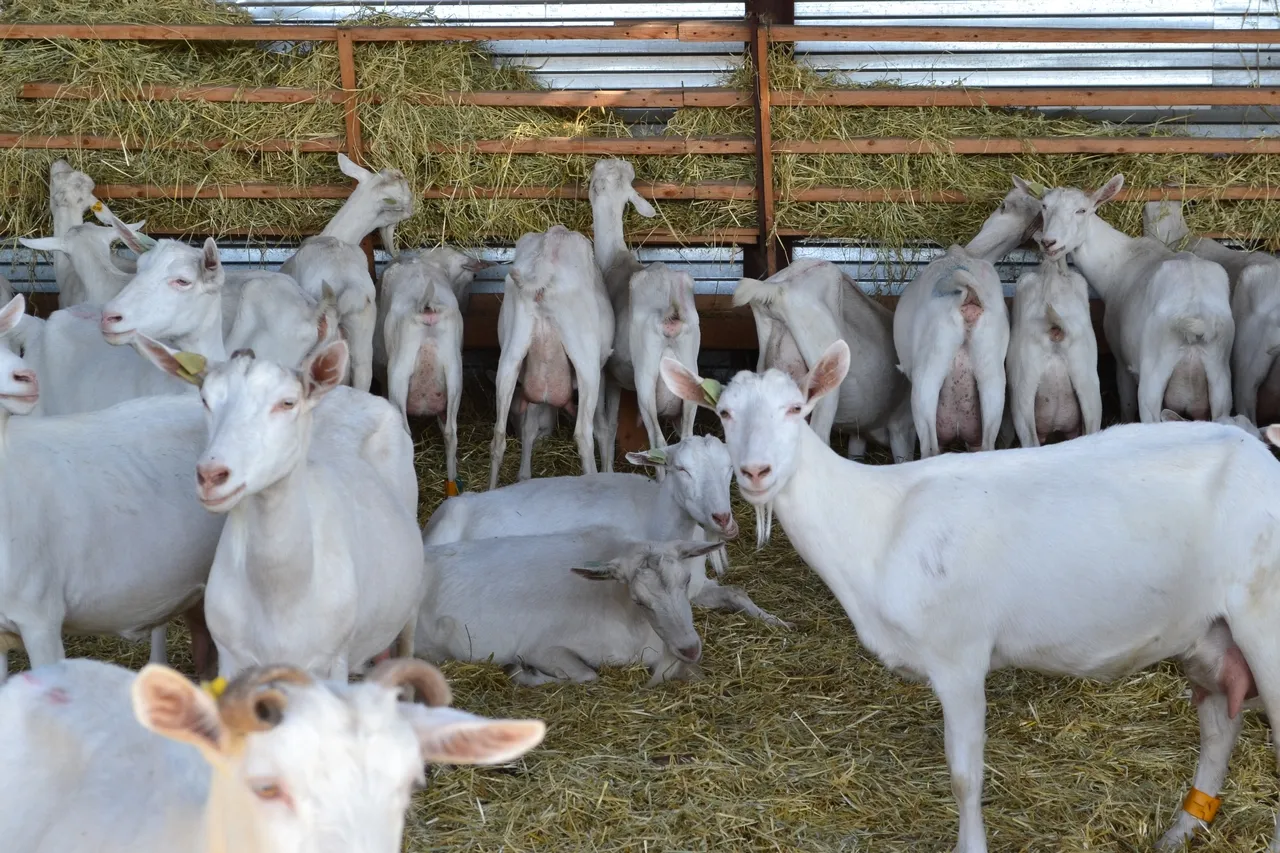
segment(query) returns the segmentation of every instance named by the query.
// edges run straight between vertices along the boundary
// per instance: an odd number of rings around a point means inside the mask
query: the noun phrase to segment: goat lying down
[[[702,646],[693,621],[689,598],[690,574],[687,561],[721,547],[720,542],[690,541],[650,542],[622,538],[607,530],[475,540],[424,548],[427,582],[415,638],[415,655],[436,662],[445,660],[486,661],[508,666],[513,681],[530,687],[556,680],[593,681],[600,666],[642,663],[652,672],[650,686],[669,679],[696,677]]]
[[[450,690],[438,671],[421,661],[399,659],[382,664],[362,684],[322,683],[291,667],[275,666],[247,670],[215,697],[169,668],[150,664],[137,674],[108,663],[71,659],[20,675],[0,690],[0,801],[0,832],[7,850],[35,853],[385,853],[401,851],[404,817],[413,785],[424,780],[424,763],[499,764],[513,760],[541,742],[546,726],[537,720],[491,720],[450,708]],[[426,705],[397,701],[403,686],[415,688]]]
[[[628,462],[667,471],[660,483],[635,474],[603,473],[573,477],[543,477],[480,493],[468,492],[444,503],[433,513],[424,533],[424,543],[430,547],[459,541],[608,529],[620,535],[659,541],[702,538],[706,533],[728,540],[737,537],[738,526],[732,514],[729,490],[732,474],[728,452],[716,437],[694,436],[660,450],[628,454]],[[758,607],[742,588],[722,585],[706,576],[703,557],[690,560],[690,600],[695,605],[744,613],[773,625],[788,624]],[[709,554],[719,576],[724,572],[721,550]]]
[[[792,545],[840,599],[864,645],[889,667],[930,684],[943,706],[946,755],[959,811],[958,851],[984,853],[988,846],[981,812],[985,731],[985,678],[994,669],[1015,666],[1053,674],[1113,679],[1167,658],[1180,658],[1198,690],[1201,748],[1192,795],[1160,846],[1180,850],[1217,798],[1242,721],[1239,711],[1250,688],[1243,664],[1251,668],[1259,703],[1274,718],[1280,711],[1280,539],[1275,536],[1275,508],[1280,505],[1280,468],[1264,443],[1231,424],[1175,423],[1120,426],[1051,447],[949,456],[898,466],[868,467],[838,457],[807,428],[803,419],[822,397],[838,388],[848,368],[848,347],[838,340],[798,385],[781,372],[739,373],[724,390],[668,359],[662,375],[677,394],[719,413],[742,495],[757,508],[764,538],[775,511]],[[1280,852],[1280,827],[1268,849]]]

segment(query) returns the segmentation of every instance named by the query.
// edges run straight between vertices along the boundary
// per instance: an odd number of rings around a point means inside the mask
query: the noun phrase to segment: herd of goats
[[[10,291],[0,328],[0,654],[24,647],[33,667],[0,688],[0,836],[12,851],[397,852],[411,790],[426,763],[506,763],[542,741],[543,722],[487,719],[449,708],[451,692],[433,663],[458,659],[503,665],[517,685],[592,681],[602,666],[644,664],[655,683],[701,676],[702,647],[691,605],[735,611],[781,628],[793,627],[720,580],[728,564],[722,543],[737,536],[729,483],[754,507],[762,546],[776,515],[795,549],[844,606],[863,644],[887,666],[930,684],[941,702],[962,853],[987,851],[981,808],[987,673],[1009,665],[1062,675],[1115,678],[1167,658],[1179,659],[1192,686],[1202,734],[1195,782],[1160,847],[1177,850],[1213,817],[1245,707],[1280,714],[1280,469],[1266,442],[1279,440],[1280,392],[1280,260],[1190,237],[1176,205],[1149,205],[1144,238],[1130,238],[1095,215],[1123,186],[1119,175],[1095,192],[1015,184],[967,247],[952,247],[913,278],[892,313],[827,261],[799,261],[766,281],[741,280],[734,303],[752,307],[760,345],[759,369],[722,384],[698,374],[699,328],[692,278],[683,270],[638,262],[624,241],[624,208],[654,216],[625,161],[597,162],[590,182],[595,241],[559,226],[520,238],[505,283],[489,491],[457,494],[457,420],[462,390],[462,326],[470,283],[483,264],[449,247],[396,254],[376,288],[360,240],[376,229],[393,249],[395,226],[415,211],[409,183],[395,170],[369,171],[340,156],[341,169],[358,184],[335,218],[276,272],[225,270],[212,237],[200,247],[150,238],[95,199],[93,180],[59,160],[49,175],[55,236],[22,242],[53,254],[61,307],[42,322]],[[421,530],[410,416],[441,420],[450,496]],[[151,663],[138,674],[101,662],[64,659],[64,634],[151,636]],[[583,476],[530,479],[530,452],[563,409],[573,416]],[[1125,424],[1104,430],[1088,287],[1102,295]],[[635,391],[650,447],[626,457],[656,477],[611,473],[621,391]],[[1044,261],[1018,281],[1011,314],[993,263],[1033,239]],[[200,686],[164,666],[167,622],[187,622]],[[509,419],[522,436],[519,483],[497,488]],[[726,439],[692,435],[698,406],[716,414]],[[868,439],[888,446],[898,465],[860,465]],[[938,455],[950,445],[993,451],[1002,432],[1022,449]],[[834,427],[850,435],[847,458],[829,448]],[[680,441],[667,445],[664,420],[676,419]],[[369,394],[376,375],[388,397]]]

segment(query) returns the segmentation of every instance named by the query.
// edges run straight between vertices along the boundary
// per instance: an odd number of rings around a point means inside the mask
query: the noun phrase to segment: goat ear
[[[654,218],[657,214],[656,210],[650,202],[633,189],[630,195],[630,202],[635,209],[642,217],[649,218]]]
[[[148,236],[134,230],[112,215],[110,215],[112,225],[118,238],[124,242],[131,250],[140,255],[155,247],[158,242]]]
[[[45,237],[43,238],[19,238],[19,243],[25,247],[36,250],[47,252],[58,251],[66,253],[67,249],[63,240],[59,237]]]
[[[1186,419],[1175,411],[1166,408],[1161,410],[1160,417],[1161,422],[1184,422]]]
[[[338,340],[321,349],[309,358],[302,367],[304,394],[308,399],[317,399],[340,384],[345,376],[349,358],[349,350],[345,340]]]
[[[847,343],[842,339],[837,339],[827,349],[804,378],[801,388],[806,397],[804,413],[807,415],[821,398],[839,387],[846,375],[850,364],[850,353]]]
[[[140,354],[157,367],[167,373],[197,386],[201,386],[207,372],[207,360],[201,355],[172,349],[160,342],[141,334],[135,333],[132,343]]]
[[[372,173],[357,164],[344,154],[339,152],[338,157],[339,167],[343,174],[352,179],[361,182],[371,177]]]
[[[451,708],[401,704],[402,713],[407,716],[417,735],[423,761],[432,764],[493,765],[511,762],[538,745],[545,736],[545,723],[538,720],[493,720]]]
[[[20,322],[25,312],[25,297],[20,293],[14,295],[10,301],[0,311],[0,335],[8,333]]]
[[[669,390],[682,399],[709,408],[714,408],[722,388],[717,381],[709,379],[703,380],[675,359],[669,356],[663,358],[660,367],[661,375]]]
[[[1124,184],[1124,179],[1123,174],[1116,174],[1101,188],[1093,193],[1091,198],[1095,206],[1100,205],[1116,196],[1122,188]]]
[[[213,698],[179,673],[165,666],[148,663],[135,678],[131,687],[132,704],[135,716],[143,727],[169,739],[193,745],[208,757],[217,756],[220,752],[225,733]]]
[[[719,541],[688,540],[677,543],[677,554],[683,560],[706,555],[724,547],[724,543]]]
[[[211,275],[216,275],[222,266],[218,247],[213,237],[208,237],[202,247],[202,265],[205,272]]]
[[[580,567],[571,568],[571,572],[587,579],[596,581],[617,579],[616,568],[616,563],[611,562],[586,562]]]
[[[1275,446],[1280,447],[1280,424],[1273,424],[1260,431],[1267,442]]]
[[[494,266],[493,262],[487,261],[480,259],[469,259],[463,263],[463,269],[474,273]]]
[[[637,452],[627,452],[626,457],[627,461],[634,465],[643,466],[664,467],[668,461],[665,449],[656,448],[652,448],[648,450]]]

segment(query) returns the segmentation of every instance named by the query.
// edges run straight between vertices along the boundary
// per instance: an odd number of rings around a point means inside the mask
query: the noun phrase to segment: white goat
[[[1202,742],[1194,788],[1211,798],[1217,796],[1240,725],[1240,679],[1213,678],[1228,668],[1218,626],[1225,626],[1257,678],[1256,689],[1270,714],[1280,712],[1280,633],[1273,616],[1280,601],[1280,543],[1274,536],[1274,507],[1280,504],[1280,475],[1267,446],[1233,426],[1197,423],[1122,426],[1054,446],[974,456],[955,455],[902,466],[870,467],[841,459],[818,440],[802,421],[821,397],[838,387],[848,367],[848,347],[838,340],[798,386],[781,372],[741,373],[723,390],[671,361],[663,362],[663,376],[682,397],[718,410],[742,495],[757,508],[760,539],[766,539],[775,510],[792,545],[840,599],[863,643],[889,667],[929,682],[943,706],[946,754],[960,814],[958,851],[984,853],[987,847],[981,812],[986,675],[1008,665],[1079,677],[1114,678],[1175,656],[1189,661],[1188,673],[1207,696],[1199,705]],[[1162,841],[1180,850],[1197,823],[1185,814]],[[1269,848],[1280,852],[1280,830]]]
[[[1266,252],[1235,251],[1209,238],[1191,238],[1179,202],[1149,202],[1144,209],[1145,234],[1169,246],[1187,240],[1186,250],[1223,267],[1227,273],[1231,290],[1231,306],[1235,329],[1231,363],[1235,409],[1254,423],[1268,424],[1280,421],[1280,326],[1280,259]]]
[[[119,268],[111,246],[120,236],[114,227],[84,222],[68,228],[61,236],[37,238],[19,238],[19,243],[28,248],[51,253],[56,261],[65,256],[75,274],[65,304],[60,291],[60,308],[66,308],[85,303],[100,304],[112,299],[132,278],[135,273]]]
[[[33,411],[40,393],[37,375],[5,347],[0,349],[0,514],[3,521],[0,544],[0,662],[7,663],[2,652],[24,645],[35,667],[63,659],[62,633],[119,634],[135,640],[194,604],[208,575],[222,522],[204,511],[191,493],[190,474],[204,430],[199,402],[192,398],[159,397],[128,402],[107,410],[68,417],[10,419]],[[11,331],[21,316],[25,302],[19,294],[0,313],[0,334]],[[164,652],[153,647],[153,659]]]
[[[732,514],[729,491],[732,469],[727,451],[717,437],[693,436],[667,448],[627,454],[631,463],[665,469],[668,473],[659,483],[635,474],[605,473],[575,477],[550,477],[518,483],[487,492],[463,494],[437,507],[424,530],[424,543],[429,547],[464,540],[601,530],[652,541],[701,538],[705,532],[724,539],[734,539],[739,530]],[[694,605],[739,612],[777,626],[787,624],[756,606],[743,589],[721,585],[707,577],[701,557],[690,564],[689,598]],[[719,550],[710,554],[719,576],[725,567]]]
[[[49,180],[51,209],[54,238],[68,237],[70,230],[83,222],[85,213],[91,211],[106,225],[112,224],[106,219],[111,214],[106,205],[94,196],[95,183],[89,175],[75,170],[62,158],[51,163]],[[111,294],[95,293],[92,288],[87,289],[84,281],[74,266],[70,252],[59,250],[53,253],[55,276],[59,291],[59,307],[64,308],[84,302],[99,302],[109,298]],[[132,273],[137,269],[134,262],[108,252],[110,263],[121,272]]]
[[[386,367],[386,395],[399,410],[408,428],[408,416],[437,416],[444,439],[449,494],[457,495],[457,421],[463,385],[462,354],[464,321],[456,291],[466,289],[477,270],[489,265],[447,247],[426,252],[403,254],[385,269],[381,281],[378,332],[375,336],[375,362]]]
[[[429,578],[419,617],[416,654],[429,660],[486,661],[509,666],[515,683],[532,686],[556,680],[589,681],[596,678],[600,666],[642,663],[652,672],[651,686],[667,679],[692,677],[702,649],[690,609],[688,560],[721,547],[719,542],[693,541],[651,542],[629,540],[604,529],[551,535],[506,537],[457,542],[425,549],[426,572]]]
[[[593,218],[594,251],[615,316],[613,351],[607,363],[602,401],[595,427],[602,471],[612,472],[621,390],[634,390],[651,449],[667,445],[658,418],[681,416],[680,438],[691,436],[696,410],[671,397],[658,377],[658,364],[666,353],[693,367],[700,347],[700,327],[694,297],[693,277],[659,262],[646,268],[630,252],[624,238],[624,214],[628,202],[642,217],[655,217],[655,208],[634,189],[635,172],[631,163],[613,158],[595,162],[589,187]]]
[[[970,449],[993,450],[1003,420],[1006,385],[1005,362],[1009,337],[1009,321],[1001,282],[992,264],[1031,236],[1038,224],[1040,204],[1017,177],[1014,188],[988,218],[977,236],[964,248],[954,246],[923,269],[905,288],[894,315],[894,341],[900,367],[911,381],[911,407],[923,459],[939,454],[944,446],[959,439]]]
[[[790,265],[765,281],[745,278],[740,281],[732,298],[735,306],[750,305],[757,329],[760,354],[758,369],[777,368],[799,379],[833,341],[843,338],[855,353],[856,370],[848,375],[838,394],[824,400],[811,417],[811,428],[827,444],[834,425],[850,430],[848,453],[851,458],[863,456],[868,434],[890,448],[896,462],[906,461],[914,455],[914,441],[909,382],[898,368],[893,339],[893,313],[863,292],[860,286],[829,261],[805,258]]]
[[[175,671],[153,664],[136,673],[98,661],[72,660],[22,675],[0,690],[0,723],[7,735],[0,744],[0,829],[8,849],[25,853],[311,853],[398,853],[412,787],[423,782],[423,763],[496,764],[513,760],[541,742],[546,727],[538,720],[490,720],[449,708],[450,691],[439,671],[418,660],[390,660],[362,684],[316,683],[300,670],[277,666],[246,671],[215,699]],[[398,702],[397,692],[410,685],[424,695],[427,705]]]
[[[207,371],[192,372],[180,356],[144,338],[143,348],[163,370],[198,381],[208,415],[208,440],[195,471],[199,500],[211,513],[228,515],[205,593],[206,618],[219,655],[219,673],[229,676],[246,667],[278,659],[339,680],[389,647],[399,635],[402,654],[409,654],[423,579],[415,481],[405,486],[405,475],[392,482],[367,457],[375,455],[393,460],[397,469],[413,479],[413,443],[394,408],[384,400],[353,390],[377,408],[383,428],[345,442],[332,432],[324,440],[325,451],[308,454],[314,408],[342,381],[348,356],[346,341],[335,341],[307,360],[299,371],[255,359],[250,351],[235,352],[229,362]]]
[[[1215,419],[1214,423],[1235,426],[1254,436],[1265,440],[1265,431],[1260,429],[1244,415],[1229,415]],[[1164,409],[1161,413],[1161,423],[1180,422],[1194,423],[1196,421],[1190,421],[1172,410]]]
[[[1097,344],[1090,313],[1087,281],[1079,273],[1068,268],[1064,256],[1053,259],[1044,259],[1037,270],[1024,273],[1018,280],[1013,301],[1010,339],[1006,361],[1010,415],[1022,447],[1038,447],[1054,433],[1069,439],[1101,430],[1102,403],[1097,366]]]
[[[340,171],[357,182],[356,188],[320,234],[304,241],[296,254],[283,264],[280,271],[294,277],[305,292],[317,299],[321,298],[327,285],[336,294],[341,327],[351,349],[351,385],[358,390],[369,391],[373,374],[373,340],[377,323],[376,291],[365,254],[359,245],[364,236],[377,229],[387,250],[395,255],[395,225],[414,213],[414,197],[409,183],[400,171],[388,168],[375,173],[356,164],[344,155],[338,154]]]
[[[507,423],[518,379],[522,396],[529,404],[545,405],[574,411],[573,387],[577,386],[575,437],[584,473],[596,473],[592,425],[599,399],[602,371],[614,338],[614,316],[588,239],[557,224],[544,233],[527,233],[516,243],[514,260],[505,282],[499,317],[500,356],[497,379],[495,432],[491,446],[490,488],[496,488],[505,449]],[[542,422],[542,415],[534,413],[532,425]]]
[[[1135,415],[1144,423],[1157,423],[1163,407],[1195,419],[1215,419],[1230,413],[1232,392],[1229,364],[1234,332],[1227,275],[1220,266],[1185,252],[1176,254],[1161,242],[1148,238],[1132,238],[1110,226],[1095,214],[1097,206],[1114,197],[1123,185],[1123,176],[1118,174],[1092,194],[1073,188],[1055,188],[1044,195],[1041,243],[1047,257],[1054,258],[1070,253],[1073,262],[1103,299],[1106,306],[1104,330],[1117,364],[1117,380],[1123,420],[1132,421]]]

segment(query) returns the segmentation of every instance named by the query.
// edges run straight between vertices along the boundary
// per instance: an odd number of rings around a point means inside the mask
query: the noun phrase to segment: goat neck
[[[592,199],[594,253],[597,265],[605,276],[619,261],[632,258],[624,237],[623,217],[627,198],[607,193],[605,196]]]
[[[305,456],[303,460],[283,478],[254,494],[247,495],[229,512],[223,536],[236,543],[237,564],[261,599],[288,595],[289,590],[307,589],[314,571],[314,546],[310,502],[310,478]]]
[[[985,260],[993,264],[1023,243],[1026,238],[1027,222],[1021,222],[1010,216],[993,221],[988,220],[976,236],[965,246],[965,250],[973,257]]]
[[[787,537],[804,562],[814,569],[836,596],[860,632],[862,621],[872,613],[862,603],[875,600],[879,584],[876,573],[879,557],[893,536],[892,518],[902,499],[895,482],[905,468],[897,466],[868,466],[840,457],[810,429],[800,430],[793,474],[777,493],[772,508]],[[851,538],[858,542],[855,551],[848,548]]]
[[[263,834],[253,818],[254,811],[253,794],[246,789],[243,782],[233,778],[223,769],[214,766],[210,772],[208,799],[205,803],[203,821],[202,844],[198,842],[192,853],[268,853]]]
[[[321,235],[335,238],[352,245],[359,245],[362,239],[374,230],[370,223],[374,222],[378,211],[377,200],[368,200],[367,192],[361,193],[362,187],[357,186],[339,210],[322,230]]]
[[[1070,252],[1074,264],[1104,300],[1116,294],[1127,278],[1125,266],[1132,268],[1135,260],[1138,241],[1119,231],[1093,213],[1086,224],[1084,241]],[[1152,239],[1151,244],[1161,245]]]

